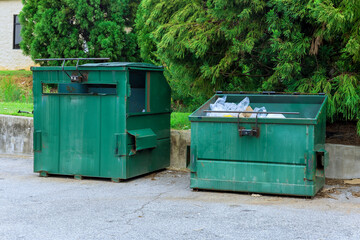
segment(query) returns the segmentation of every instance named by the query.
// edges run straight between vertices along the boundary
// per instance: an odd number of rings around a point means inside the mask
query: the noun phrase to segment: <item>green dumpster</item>
[[[324,186],[325,178],[324,170],[328,161],[328,155],[325,149],[326,106],[327,97],[323,95],[249,94],[227,94],[226,102],[238,103],[248,96],[250,103],[250,107],[266,107],[266,113],[283,114],[286,118],[250,117],[241,117],[237,111],[235,117],[208,116],[210,105],[225,94],[217,94],[188,117],[191,122],[191,145],[190,168],[191,174],[190,187],[194,189],[202,189],[245,192],[307,196],[313,196]]]
[[[33,67],[34,117],[34,171],[39,172],[41,177],[49,174],[72,175],[79,179],[83,176],[109,178],[116,182],[168,167],[170,159],[170,89],[166,80],[163,75],[163,68],[151,64],[139,63],[113,62],[115,63],[92,63],[71,67]]]

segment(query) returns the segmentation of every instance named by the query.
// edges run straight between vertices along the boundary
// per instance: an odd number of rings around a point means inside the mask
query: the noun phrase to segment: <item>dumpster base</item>
[[[44,172],[36,172],[34,173],[39,173],[39,177],[62,177],[69,178],[73,177],[76,180],[109,180],[114,183],[119,183],[124,182],[135,179],[138,177],[140,177],[150,175],[156,172],[158,172],[166,170],[166,167],[159,169],[139,175],[134,177],[128,178],[117,178],[93,176],[76,175],[68,174],[46,173],[46,175],[44,175]]]
[[[270,194],[283,195],[294,196],[315,197],[316,193],[324,186],[318,187],[320,185],[306,185],[308,186],[300,185],[281,184],[271,183],[257,183],[241,182],[225,181],[202,179],[193,179],[192,177],[191,181],[190,188],[195,189],[209,190],[226,191],[236,192],[257,193]]]
[[[224,191],[243,192],[286,195],[312,197],[325,185],[325,178],[323,175],[315,176],[315,178],[312,182],[304,178],[304,172],[305,166],[301,165],[283,164],[256,163],[242,162],[216,161],[212,160],[197,160],[197,172],[191,172],[190,187],[194,189],[202,189]]]

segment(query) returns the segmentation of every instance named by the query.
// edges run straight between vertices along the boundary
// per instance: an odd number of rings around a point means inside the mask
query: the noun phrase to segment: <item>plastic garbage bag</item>
[[[254,110],[254,112],[265,112],[267,111],[265,107],[260,107],[262,108],[255,107]],[[259,118],[264,118],[268,115],[266,113],[264,114],[258,114],[258,119]],[[253,114],[252,113],[251,118],[256,118],[256,116],[257,114]]]
[[[249,105],[250,103],[250,101],[248,97],[244,98],[239,104],[233,103],[227,103],[226,100],[227,96],[226,95],[221,98],[218,98],[215,102],[214,104],[210,104],[210,110],[215,111],[245,111]],[[206,116],[219,117],[227,117],[231,116],[232,117],[237,117],[238,115],[238,113],[216,113],[210,112],[206,114],[208,115]]]
[[[287,118],[282,114],[268,114],[266,118]]]
[[[249,105],[250,103],[250,101],[248,97],[244,98],[237,106],[237,110],[235,111],[245,111]]]
[[[221,98],[218,98],[215,102],[214,104],[210,104],[210,110],[215,111],[223,111],[224,109],[224,105],[227,97],[226,95]],[[221,117],[225,114],[223,113],[214,113],[211,112],[207,113],[207,116],[220,117]]]
[[[224,105],[226,101],[227,97],[225,94],[222,98],[218,98],[215,102],[215,103],[210,105],[211,108],[211,105]]]
[[[250,103],[250,101],[248,97],[245,97],[241,102],[237,104],[233,103],[225,103],[224,105],[225,111],[246,111]],[[239,113],[229,113],[226,115],[231,115],[233,117],[238,117]]]

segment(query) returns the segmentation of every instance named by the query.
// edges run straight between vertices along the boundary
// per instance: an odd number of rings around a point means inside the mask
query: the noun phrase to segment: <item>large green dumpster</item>
[[[325,180],[324,169],[328,160],[328,155],[324,148],[325,142],[326,112],[326,95],[285,95],[241,94],[227,94],[227,102],[238,103],[246,97],[249,97],[252,108],[265,106],[267,112],[283,112],[286,118],[215,117],[207,116],[209,106],[225,94],[217,94],[189,116],[191,123],[191,155],[190,159],[191,181],[190,187],[194,189],[203,189],[246,192],[308,196],[313,196],[323,187]]]
[[[133,177],[168,167],[170,158],[170,89],[163,75],[163,68],[149,64],[139,63],[93,63],[72,67],[33,67],[34,117],[34,171],[39,172],[41,176],[53,174],[110,178],[114,181]]]

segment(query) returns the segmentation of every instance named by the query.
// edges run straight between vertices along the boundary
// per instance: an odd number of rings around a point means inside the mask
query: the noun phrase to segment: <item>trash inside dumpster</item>
[[[266,108],[264,107],[256,107],[253,109],[250,105],[250,101],[248,97],[246,97],[239,103],[238,104],[226,102],[227,95],[220,97],[216,100],[214,104],[210,104],[210,111],[207,111],[207,112],[206,116],[221,117],[249,117],[253,118],[257,116],[257,117],[278,118],[284,118],[286,117],[282,114],[272,114],[262,113],[257,115],[257,112],[266,112]],[[242,112],[239,114],[237,113]]]
[[[325,148],[326,103],[327,99],[325,95],[247,94],[217,94],[188,117],[191,122],[191,156],[190,161],[191,179],[190,187],[194,189],[204,189],[228,191],[251,192],[305,196],[313,196],[323,187],[325,180],[324,170],[328,161],[328,155]]]
[[[139,63],[90,63],[72,67],[33,67],[34,115],[34,171],[39,172],[41,176],[53,174],[110,178],[114,181],[130,178],[168,167],[170,159],[170,89],[163,75],[163,68],[149,64]]]

